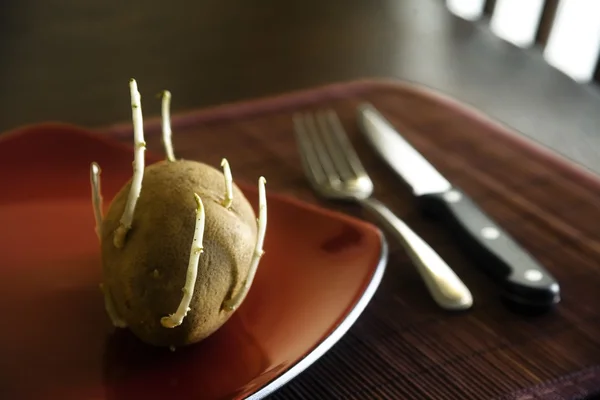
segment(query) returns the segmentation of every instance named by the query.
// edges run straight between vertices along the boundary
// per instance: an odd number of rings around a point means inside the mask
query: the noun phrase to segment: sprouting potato
[[[146,167],[144,160],[145,147],[140,96],[136,82],[133,78],[130,82],[135,147],[132,179],[124,185],[112,201],[105,217],[102,212],[102,198],[100,188],[100,166],[93,162],[91,166],[92,199],[97,233],[101,246],[103,281],[101,285],[107,313],[115,327],[128,329],[144,342],[157,346],[177,347],[199,342],[218,330],[243,302],[251,286],[262,255],[267,221],[265,178],[259,177],[259,214],[257,219],[253,209],[241,190],[233,181],[228,161],[223,159],[221,165],[223,171],[201,162],[176,160],[173,153],[169,111],[171,94],[166,90],[162,97],[162,116],[163,138],[167,159]]]

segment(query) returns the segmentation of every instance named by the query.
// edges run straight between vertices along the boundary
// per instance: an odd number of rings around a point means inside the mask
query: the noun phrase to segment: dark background
[[[149,101],[155,93],[166,87],[173,92],[173,112],[274,94],[332,82],[378,77],[408,80],[434,88],[476,107],[502,122],[600,173],[600,134],[600,100],[596,86],[577,84],[544,62],[540,49],[522,50],[502,41],[490,33],[485,22],[474,23],[461,20],[448,12],[443,0],[300,0],[225,1],[221,0],[173,1],[4,0],[0,4],[0,130],[4,131],[23,124],[54,120],[94,126],[130,119],[128,79],[135,76],[142,92],[145,116],[159,114],[159,101]]]

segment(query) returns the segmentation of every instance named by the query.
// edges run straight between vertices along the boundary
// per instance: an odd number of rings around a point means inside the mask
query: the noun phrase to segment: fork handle
[[[473,303],[472,295],[469,290],[455,273],[437,253],[405,223],[400,219],[385,205],[374,199],[363,199],[360,203],[379,219],[396,239],[399,240],[405,250],[417,268],[435,302],[442,308],[450,310],[462,310],[469,309]]]

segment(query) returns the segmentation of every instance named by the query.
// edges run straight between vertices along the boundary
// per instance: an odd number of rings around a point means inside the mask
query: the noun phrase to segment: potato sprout
[[[267,205],[265,189],[266,181],[264,177],[259,177],[259,216],[257,220],[258,230],[256,244],[251,263],[248,274],[239,292],[232,298],[224,303],[223,308],[229,311],[235,310],[242,303],[248,292],[253,282],[260,260],[264,253],[263,247],[264,239],[266,234],[267,218]]]
[[[126,322],[121,318],[118,315],[115,308],[113,300],[110,294],[106,289],[103,284],[100,284],[100,288],[103,292],[105,304],[105,308],[108,316],[114,326],[118,328],[126,328],[127,326]]]
[[[170,109],[171,93],[167,90],[162,91],[162,126],[163,142],[168,161],[173,162],[176,160],[174,155],[171,136],[172,134],[170,119]]]
[[[146,144],[144,140],[143,123],[143,119],[140,96],[135,79],[130,79],[130,87],[132,114],[132,118],[134,131],[134,144],[135,148],[133,168],[133,176],[128,198],[123,214],[120,221],[120,226],[116,229],[114,237],[114,245],[118,248],[122,248],[124,244],[126,236],[131,227],[136,205],[141,191],[142,184],[145,165],[144,155]]]
[[[96,226],[95,230],[98,237],[101,241],[101,228],[103,219],[102,208],[102,199],[100,183],[100,178],[101,170],[99,166],[96,162],[92,162],[90,170],[90,176],[92,191],[92,200]],[[100,287],[104,295],[105,307],[107,313],[114,326],[122,328],[126,327],[126,323],[120,318],[116,312],[112,299],[109,293],[104,289],[104,285],[100,284]]]
[[[197,206],[196,213],[196,221],[186,276],[185,284],[182,290],[183,296],[179,306],[174,314],[161,318],[161,323],[164,327],[173,328],[180,325],[190,309],[189,306],[194,292],[200,256],[203,251],[203,239],[205,224],[205,213],[203,204],[201,199],[195,192],[194,194]]]
[[[101,238],[101,227],[103,218],[102,207],[102,199],[100,183],[100,178],[101,170],[99,166],[96,162],[92,162],[90,170],[90,175],[92,194],[92,199],[96,228],[95,228],[98,238]]]
[[[225,196],[222,204],[225,208],[230,209],[233,199],[233,191],[232,184],[233,182],[231,170],[228,161],[223,157],[221,164],[223,168],[225,183]]]

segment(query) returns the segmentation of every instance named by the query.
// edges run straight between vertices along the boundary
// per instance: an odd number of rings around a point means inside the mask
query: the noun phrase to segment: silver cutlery
[[[408,184],[425,211],[447,223],[452,233],[464,247],[466,251],[478,261],[477,265],[492,275],[502,288],[504,297],[510,304],[527,311],[533,308],[544,310],[559,302],[560,298],[559,286],[554,277],[483,211],[462,191],[447,180],[420,154],[399,133],[370,103],[360,104],[358,111],[358,125],[374,149],[401,178]]]
[[[318,194],[327,199],[356,202],[376,216],[380,222],[384,224],[391,234],[400,242],[419,272],[434,301],[441,307],[448,310],[468,310],[473,304],[472,294],[455,273],[433,249],[408,226],[383,204],[373,197],[373,183],[359,159],[336,113],[331,110],[317,112],[315,116],[310,113],[294,115],[293,120],[295,134],[305,173],[313,189]]]

